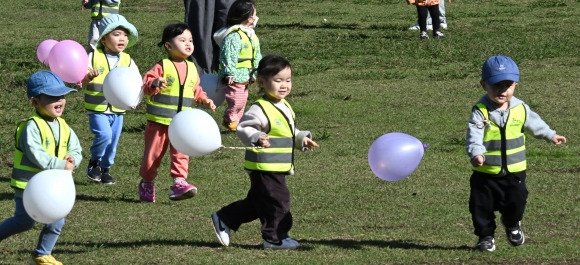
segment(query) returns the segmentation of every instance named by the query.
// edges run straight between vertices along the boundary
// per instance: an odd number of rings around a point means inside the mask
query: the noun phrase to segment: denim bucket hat
[[[33,97],[37,97],[38,95],[43,94],[50,96],[60,96],[65,95],[71,92],[77,92],[77,90],[66,86],[60,77],[54,73],[50,71],[40,71],[31,75],[28,80],[27,87],[27,95],[29,99]]]
[[[128,22],[124,16],[117,14],[111,14],[101,19],[99,26],[100,35],[97,43],[97,47],[102,47],[101,39],[106,35],[119,27],[125,28],[129,32],[127,48],[131,47],[137,42],[138,36],[138,32],[134,25]]]

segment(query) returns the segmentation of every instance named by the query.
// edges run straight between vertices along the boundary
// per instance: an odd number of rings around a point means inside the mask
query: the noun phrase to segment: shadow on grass
[[[141,203],[141,201],[137,199],[125,196],[125,194],[123,194],[120,198],[116,197],[106,196],[95,196],[83,194],[77,194],[76,199],[77,200],[87,201],[94,202],[103,202],[120,201],[130,203]]]
[[[0,201],[9,200],[14,200],[14,193],[12,192],[8,192],[10,193],[0,193]]]
[[[364,240],[360,241],[356,240],[338,239],[329,239],[327,240],[300,240],[302,250],[308,250],[308,246],[303,246],[308,244],[319,245],[328,245],[346,249],[350,249],[357,250],[366,247],[394,248],[399,249],[412,249],[425,250],[429,249],[444,250],[466,250],[470,251],[474,249],[468,245],[460,246],[444,246],[421,244],[414,243],[406,240],[393,240],[389,241],[371,240]]]
[[[332,239],[330,240],[300,240],[301,246],[296,251],[310,251],[315,249],[317,245],[328,245],[343,249],[358,250],[368,247],[421,250],[435,249],[438,250],[456,250],[473,251],[473,248],[468,246],[448,246],[426,245],[419,244],[401,240],[384,241],[376,240],[366,240],[360,241],[354,240]],[[82,242],[82,243],[71,241],[59,242],[60,247],[55,253],[75,253],[88,252],[94,249],[109,248],[130,248],[132,249],[145,246],[187,246],[213,248],[222,248],[223,246],[216,242],[195,241],[181,240],[142,240],[144,241],[121,242]],[[262,250],[262,245],[246,245],[232,244],[230,248],[238,248],[250,250]],[[71,251],[66,249],[68,245],[73,246],[86,248],[86,250],[79,250]]]

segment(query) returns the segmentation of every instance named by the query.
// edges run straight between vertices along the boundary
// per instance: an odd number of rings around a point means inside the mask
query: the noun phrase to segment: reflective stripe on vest
[[[268,120],[270,128],[267,133],[271,147],[263,148],[250,147],[246,148],[244,167],[248,170],[255,170],[273,172],[289,172],[293,167],[293,159],[294,133],[287,118],[280,109],[276,107],[270,102],[261,97],[254,103],[261,107]],[[294,119],[294,113],[287,101],[282,100],[285,105],[289,108],[292,114],[292,119]]]
[[[120,0],[119,3],[115,6],[111,6],[103,4],[102,1],[98,0],[100,1],[96,1],[96,3],[92,5],[91,10],[91,18],[97,18],[99,19],[104,17],[110,14],[119,14]]]
[[[68,148],[68,144],[70,137],[70,128],[64,120],[64,119],[57,117],[59,125],[59,140],[57,141],[48,123],[41,117],[36,114],[34,114],[27,120],[22,121],[18,126],[15,135],[16,145],[15,143],[14,160],[14,164],[12,172],[11,186],[17,188],[24,189],[29,181],[34,175],[42,170],[35,164],[28,159],[23,153],[19,145],[19,141],[23,131],[24,131],[28,120],[33,120],[40,131],[41,143],[44,149],[51,155],[63,159],[67,154]],[[56,146],[55,142],[58,142],[58,146]]]
[[[106,111],[110,104],[106,100],[103,91],[103,85],[105,78],[110,71],[111,68],[105,53],[102,49],[95,49],[93,53],[92,63],[93,69],[98,69],[100,74],[93,79],[86,87],[84,97],[85,100],[84,105],[85,109],[92,111],[101,112]],[[131,58],[129,54],[122,52],[120,52],[117,67],[126,66],[130,66],[131,62]],[[123,113],[126,111],[112,106],[110,106],[112,112],[119,113]]]
[[[169,125],[173,117],[179,112],[183,110],[189,109],[193,106],[194,100],[194,89],[197,84],[198,77],[197,73],[197,69],[194,63],[186,61],[187,65],[186,76],[184,85],[180,85],[180,78],[176,67],[172,61],[168,59],[163,59],[161,63],[163,68],[163,76],[167,83],[167,87],[163,89],[156,95],[151,96],[149,95],[146,96],[147,110],[147,120],[166,125]]]
[[[514,173],[524,171],[526,167],[525,135],[523,132],[523,128],[526,118],[526,111],[524,105],[522,104],[510,109],[509,115],[505,126],[501,127],[489,120],[489,114],[485,105],[479,102],[476,106],[482,113],[489,124],[485,129],[483,144],[486,149],[484,165],[479,167],[473,167],[473,170],[489,174],[499,174],[503,166],[509,173]]]

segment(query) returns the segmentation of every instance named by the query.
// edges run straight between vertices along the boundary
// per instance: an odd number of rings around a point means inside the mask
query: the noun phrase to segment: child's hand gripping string
[[[84,84],[91,82],[92,80],[100,74],[99,70],[97,69],[88,68],[87,73],[81,82]]]
[[[70,155],[66,155],[64,159],[65,161],[65,165],[64,169],[72,172],[74,169],[75,163],[75,159],[74,157]]]
[[[167,87],[167,83],[165,79],[163,77],[159,77],[154,80],[153,81],[151,85],[154,88],[158,88],[159,90],[164,89]]]
[[[263,134],[261,135],[260,135],[256,143],[257,146],[266,147],[270,147],[269,139],[268,135],[264,134]]]

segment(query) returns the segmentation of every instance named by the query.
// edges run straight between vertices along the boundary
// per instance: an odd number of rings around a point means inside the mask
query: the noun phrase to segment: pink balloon
[[[39,44],[39,45],[37,49],[37,57],[41,63],[46,64],[44,65],[49,65],[48,58],[50,52],[54,45],[58,43],[58,41],[52,39],[48,39],[43,41]]]
[[[86,75],[88,67],[88,56],[82,45],[75,41],[71,40],[63,40],[54,45],[50,52],[48,60],[51,71],[58,75],[64,82],[73,83],[79,83]]]
[[[412,136],[402,133],[387,133],[375,140],[371,146],[368,153],[368,161],[372,171],[378,177],[383,180],[390,181],[398,181],[410,175],[417,167],[422,159],[424,152],[424,148],[428,145],[423,145],[418,139]]]

